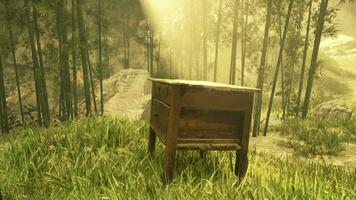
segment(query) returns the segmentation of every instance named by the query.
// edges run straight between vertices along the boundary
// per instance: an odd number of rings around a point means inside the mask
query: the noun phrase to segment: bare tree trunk
[[[284,53],[282,50],[281,54],[281,58],[282,58],[280,62],[281,74],[281,87],[282,105],[282,119],[285,120],[285,107],[286,109],[285,102],[285,89],[284,68],[283,52]],[[282,19],[282,0],[280,0],[279,3],[278,19],[279,27],[279,33],[280,45],[283,41],[281,40],[283,40]]]
[[[208,49],[207,27],[207,6],[208,8],[207,3],[208,0],[202,0],[203,14],[203,80],[207,80],[208,78]]]
[[[300,106],[302,93],[304,81],[304,77],[306,64],[307,57],[309,44],[309,37],[311,20],[312,10],[312,6],[313,0],[310,0],[309,5],[309,11],[307,25],[305,37],[303,54],[303,58],[301,70],[300,75],[299,86],[296,107],[296,116],[298,116],[300,112]]]
[[[231,54],[230,73],[230,78],[229,83],[233,85],[235,84],[236,63],[237,45],[238,24],[239,6],[239,0],[235,0],[234,11],[233,29],[232,38],[232,47]]]
[[[310,102],[313,84],[314,77],[317,65],[318,59],[318,55],[323,31],[324,23],[328,5],[328,0],[322,0],[320,8],[320,11],[318,19],[316,34],[315,38],[314,45],[311,62],[309,70],[309,73],[304,102],[302,114],[302,117],[305,118],[307,117]]]
[[[28,30],[29,42],[31,50],[32,59],[33,65],[33,70],[35,83],[36,95],[37,109],[38,115],[39,125],[42,125],[42,115],[44,119],[45,118],[46,118],[43,114],[42,110],[44,105],[43,104],[44,101],[43,96],[42,90],[43,90],[40,79],[39,71],[39,63],[37,51],[35,41],[35,37],[33,21],[31,18],[31,11],[30,0],[24,0],[24,5],[26,16],[25,15],[27,28]]]
[[[3,133],[8,133],[9,131],[8,117],[7,108],[6,96],[5,92],[5,88],[3,72],[3,68],[1,55],[2,55],[0,51],[0,120],[1,128]]]
[[[241,17],[240,21],[241,25],[241,85],[242,87],[244,83],[244,79],[245,63],[244,54],[244,50],[245,30],[245,22],[244,18],[245,10],[245,0],[241,0]],[[246,15],[247,17],[247,14]]]
[[[98,60],[99,65],[100,75],[99,74],[100,84],[100,99],[101,107],[100,112],[101,110],[101,115],[105,114],[104,113],[104,106],[103,89],[103,73],[102,56],[102,17],[101,4],[101,0],[98,0],[98,11],[99,9],[98,18],[98,22],[99,20],[98,27],[98,32],[99,34],[98,39],[99,57],[98,55],[99,61]]]
[[[215,42],[215,54],[214,71],[214,82],[218,81],[217,80],[217,76],[218,60],[219,53],[220,35],[221,29],[222,11],[222,0],[219,0],[219,8],[218,15],[217,26],[217,30]]]
[[[73,118],[72,99],[70,81],[69,58],[68,48],[67,29],[67,19],[65,15],[65,7],[64,0],[57,0],[57,20],[58,34],[58,38],[60,49],[60,53],[61,75],[61,82],[62,82],[61,86],[63,87],[62,91],[63,95],[63,99],[65,106],[63,110],[64,118],[66,120]]]
[[[158,45],[157,60],[156,75],[158,75],[160,66],[160,59],[162,40],[162,34],[160,31],[159,36],[159,41]]]
[[[286,111],[287,117],[289,116],[290,112],[290,107],[291,95],[293,88],[293,84],[294,70],[296,58],[296,52],[293,54],[291,66],[290,68],[291,72],[290,70],[289,81],[289,86],[287,95],[286,104]]]
[[[258,94],[255,101],[255,106],[256,104],[254,118],[253,133],[254,138],[258,135],[260,127],[260,118],[262,106],[262,100],[264,84],[264,73],[267,57],[267,52],[269,36],[269,31],[271,24],[271,20],[272,6],[273,0],[268,0],[267,7],[267,13],[266,17],[265,30],[262,50],[260,68],[259,66],[259,71],[257,83],[257,87],[261,90]]]
[[[7,23],[7,27],[9,32],[9,36],[11,45],[11,51],[14,65],[15,75],[17,90],[18,97],[20,110],[22,124],[24,125],[25,124],[23,108],[22,98],[21,94],[20,83],[19,79],[17,61],[16,57],[15,42],[13,36],[12,28],[11,23],[11,17],[9,11],[10,11],[9,4],[9,0],[5,0],[5,6]]]
[[[241,63],[241,86],[244,86],[245,82],[244,83],[245,77],[245,73],[246,57],[247,39],[248,39],[247,32],[248,28],[249,10],[249,0],[246,0],[245,5],[245,12],[246,18],[245,16],[245,21],[242,20],[243,26],[242,36],[243,36],[241,43],[242,47],[241,50],[242,54]],[[243,15],[242,18],[243,20]]]
[[[80,44],[80,48],[82,61],[83,73],[84,84],[85,96],[86,111],[86,115],[91,115],[92,113],[91,106],[90,87],[89,71],[88,67],[87,52],[87,42],[86,37],[85,28],[82,10],[82,0],[76,0],[78,23],[79,30]]]
[[[77,56],[76,52],[77,44],[77,34],[76,17],[75,6],[76,8],[75,1],[76,0],[72,0],[72,20],[71,24],[72,28],[72,62],[73,68],[72,66],[73,82],[73,88],[72,86],[73,94],[73,102],[74,116],[77,117],[78,115],[78,106],[77,87]]]
[[[43,114],[42,114],[45,126],[47,127],[49,126],[50,116],[49,109],[48,96],[46,82],[44,67],[42,52],[40,34],[37,17],[38,15],[36,5],[33,5],[33,17],[34,27],[35,37],[37,44],[37,53],[39,61],[39,74],[38,72],[41,89],[42,97],[42,104],[41,108]]]
[[[152,29],[151,28],[150,35],[150,72],[151,76],[153,76],[153,72],[154,60],[154,37]]]
[[[283,33],[282,41],[281,42],[279,54],[277,64],[275,71],[274,77],[271,94],[268,108],[266,121],[264,129],[264,136],[268,135],[267,134],[268,127],[271,111],[273,103],[273,99],[275,94],[276,85],[278,77],[279,69],[281,65],[283,51],[284,49],[284,45],[288,30],[289,26],[289,23],[293,6],[294,0],[290,0],[289,3],[288,13],[287,16]]]
[[[91,90],[93,101],[95,114],[96,113],[98,112],[96,99],[95,90],[95,86],[92,73],[91,61],[90,60],[89,51],[87,48],[86,54],[87,52],[88,65],[89,73],[89,77],[91,89]]]
[[[149,33],[150,35],[149,31],[150,32],[148,21],[147,23],[146,30],[146,52],[147,56],[146,54],[147,58],[147,69],[149,73],[150,71],[150,38]]]

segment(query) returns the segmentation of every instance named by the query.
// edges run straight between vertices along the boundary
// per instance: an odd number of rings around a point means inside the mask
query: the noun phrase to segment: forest
[[[352,199],[356,198],[356,86],[356,32],[353,28],[356,24],[356,3],[352,0],[114,0],[0,0],[0,200],[5,199]],[[173,181],[167,184],[164,180],[165,146],[159,143],[153,157],[147,154],[153,114],[154,83],[150,79],[198,81],[202,84],[221,84],[241,90],[256,89],[252,103],[251,125],[248,135],[248,167],[243,179],[234,177],[233,152],[218,151],[180,151],[175,156],[176,163]]]

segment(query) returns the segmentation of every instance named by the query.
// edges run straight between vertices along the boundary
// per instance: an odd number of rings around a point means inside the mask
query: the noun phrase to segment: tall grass
[[[246,177],[242,182],[238,183],[232,171],[228,153],[217,152],[209,152],[205,160],[200,159],[199,154],[195,152],[179,152],[177,156],[177,163],[174,181],[168,185],[163,185],[161,181],[163,154],[163,146],[159,145],[152,160],[147,157],[146,150],[147,124],[140,121],[122,121],[113,119],[98,118],[94,119],[85,119],[69,123],[58,125],[48,129],[32,128],[16,131],[10,135],[0,137],[0,189],[5,199],[171,199],[339,199],[356,199],[356,170],[302,161],[291,158],[287,160],[272,157],[250,151],[250,165]]]
[[[356,142],[356,118],[349,119],[335,118],[325,118],[323,119],[315,117],[310,117],[306,119],[295,118],[291,118],[282,123],[282,124],[277,130],[285,134],[290,135],[292,139],[289,143],[291,147],[298,152],[305,156],[320,155],[324,154],[335,155],[344,149],[344,144],[350,142]]]

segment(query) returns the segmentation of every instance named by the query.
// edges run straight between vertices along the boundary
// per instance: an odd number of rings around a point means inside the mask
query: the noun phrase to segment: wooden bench
[[[239,177],[244,177],[248,166],[247,154],[249,141],[249,137],[254,95],[259,90],[254,88],[241,87],[217,83],[201,81],[171,80],[163,79],[148,79],[153,82],[152,87],[152,94],[149,138],[148,145],[148,151],[151,155],[154,151],[157,136],[165,146],[164,171],[164,176],[167,182],[172,180],[175,163],[176,150],[232,150],[236,151],[236,155],[235,174]]]

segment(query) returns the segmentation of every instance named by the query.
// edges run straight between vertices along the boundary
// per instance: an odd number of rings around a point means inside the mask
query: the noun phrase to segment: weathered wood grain
[[[151,103],[151,116],[150,121],[151,127],[156,134],[165,145],[166,143],[167,135],[168,123],[170,108],[169,106],[159,100],[154,98]]]

